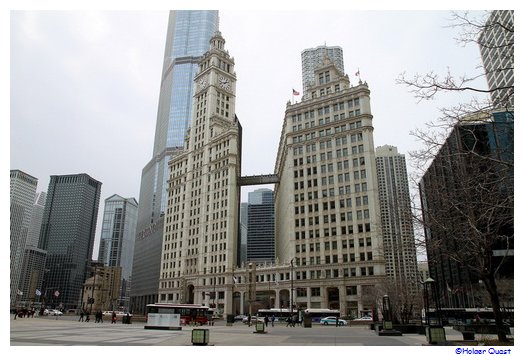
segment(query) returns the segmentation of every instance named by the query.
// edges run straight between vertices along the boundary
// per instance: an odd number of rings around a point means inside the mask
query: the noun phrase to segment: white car
[[[56,316],[60,316],[64,313],[59,310],[54,309],[52,310],[48,311],[48,315]]]
[[[322,318],[320,321],[320,324],[325,325],[337,325],[337,318],[333,316],[329,317]],[[347,321],[339,318],[338,321],[338,326],[345,326],[347,325]]]

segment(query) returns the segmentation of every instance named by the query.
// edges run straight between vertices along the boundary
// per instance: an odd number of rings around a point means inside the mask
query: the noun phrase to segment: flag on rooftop
[[[300,95],[300,93],[294,89],[292,89],[293,95]]]

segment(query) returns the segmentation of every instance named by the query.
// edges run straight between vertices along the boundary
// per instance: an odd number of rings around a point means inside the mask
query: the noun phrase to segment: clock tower
[[[234,69],[234,60],[224,48],[225,41],[220,32],[216,32],[210,41],[210,49],[203,56],[199,64],[199,69],[194,81],[193,112],[192,123],[185,141],[184,149],[175,153],[169,163],[168,200],[166,210],[158,302],[202,304],[217,308],[227,314],[233,311],[233,274],[238,261],[238,217],[240,194],[238,183],[241,171],[241,127],[235,114],[235,98],[236,76]]]

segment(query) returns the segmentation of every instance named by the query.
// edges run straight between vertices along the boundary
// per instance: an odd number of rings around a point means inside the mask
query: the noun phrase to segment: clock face
[[[230,81],[226,78],[222,76],[220,76],[218,80],[218,83],[220,87],[224,89],[229,90],[231,86],[230,85]]]
[[[204,89],[202,88],[206,87],[207,83],[207,77],[202,77],[198,82],[200,89]]]

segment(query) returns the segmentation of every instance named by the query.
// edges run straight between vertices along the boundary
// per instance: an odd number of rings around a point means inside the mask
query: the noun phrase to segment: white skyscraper
[[[241,127],[235,114],[236,75],[234,69],[234,60],[224,48],[225,41],[219,31],[210,40],[210,49],[202,57],[195,80],[192,124],[183,149],[175,153],[169,163],[169,174],[160,279],[159,302],[214,304],[227,314],[231,313],[232,297],[232,275],[238,259],[238,245],[240,188],[238,184],[241,170],[240,152],[241,144]]]
[[[338,46],[328,46],[324,45],[313,48],[303,50],[301,54],[302,66],[302,78],[304,95],[307,97],[308,94],[307,89],[315,84],[315,77],[314,72],[317,67],[322,64],[325,58],[329,58],[340,72],[344,73],[343,49]]]
[[[403,300],[394,300],[401,303],[408,302],[408,304],[418,301],[418,278],[416,250],[410,198],[408,177],[405,156],[398,153],[397,147],[386,145],[375,148],[376,159],[382,229],[384,245],[384,256],[386,264],[386,275],[390,282],[389,288],[392,295]]]
[[[10,173],[10,302],[11,306],[16,306],[17,301],[20,297],[19,286],[24,255],[33,206],[38,180],[30,175],[19,170],[11,170]]]

